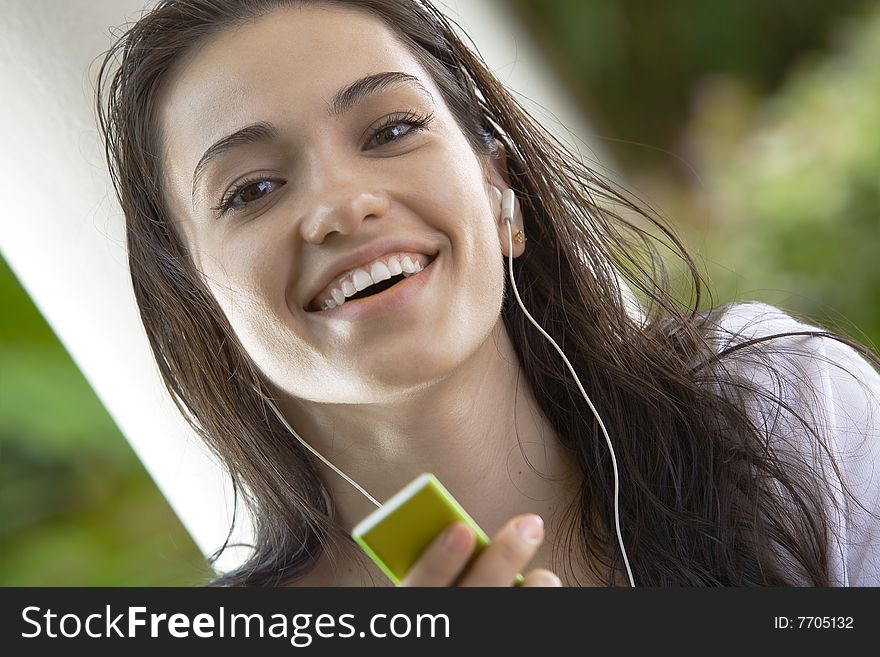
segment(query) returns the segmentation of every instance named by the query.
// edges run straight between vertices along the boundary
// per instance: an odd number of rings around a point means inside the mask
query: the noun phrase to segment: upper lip
[[[315,279],[316,283],[310,287],[303,304],[304,309],[309,310],[312,302],[318,294],[337,278],[347,271],[368,265],[382,256],[401,252],[422,253],[433,258],[439,251],[415,239],[401,236],[397,236],[375,240],[328,264]]]

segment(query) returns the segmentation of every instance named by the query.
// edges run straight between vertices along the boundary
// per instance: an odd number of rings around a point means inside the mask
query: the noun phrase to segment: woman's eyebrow
[[[397,71],[393,72],[384,72],[365,76],[353,82],[336,93],[330,104],[330,112],[337,116],[345,112],[369,95],[385,90],[392,87],[410,84],[426,95],[433,103],[434,99],[418,78],[412,75]]]
[[[209,147],[201,157],[194,171],[193,178],[193,199],[200,179],[210,162],[223,153],[240,146],[252,144],[264,141],[270,141],[278,136],[277,130],[272,124],[265,122],[258,122],[240,129],[222,138]]]
[[[347,85],[336,93],[328,105],[328,112],[335,116],[341,115],[368,96],[400,85],[412,85],[434,102],[433,97],[416,76],[396,71],[367,75]],[[262,121],[244,127],[222,138],[210,146],[203,154],[194,170],[193,179],[193,199],[200,179],[211,162],[220,155],[236,147],[277,139],[278,131],[272,124]]]

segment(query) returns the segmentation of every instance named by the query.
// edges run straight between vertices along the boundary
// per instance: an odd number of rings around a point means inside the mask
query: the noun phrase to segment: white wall
[[[99,54],[111,44],[109,29],[136,18],[146,2],[137,0],[0,0],[0,85],[4,91],[0,111],[0,191],[0,251],[86,377],[204,554],[209,554],[223,543],[231,517],[229,489],[221,470],[192,435],[163,389],[136,311],[126,265],[123,220],[111,188],[94,119],[92,95]],[[541,62],[538,53],[501,3],[488,0],[450,1],[441,6],[468,31],[499,78],[516,91],[538,100],[575,134],[587,139],[589,128]],[[557,122],[533,104],[527,103],[554,130]],[[230,554],[220,567],[230,566],[241,555]],[[559,137],[570,141],[570,135],[559,129]]]

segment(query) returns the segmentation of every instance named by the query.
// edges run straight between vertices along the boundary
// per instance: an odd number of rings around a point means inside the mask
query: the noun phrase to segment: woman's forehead
[[[227,115],[237,107],[247,107],[245,100],[265,97],[269,101],[274,96],[293,106],[328,99],[338,87],[367,73],[396,69],[425,78],[424,72],[410,52],[396,39],[391,29],[378,17],[356,10],[319,7],[286,8],[273,11],[252,23],[222,32],[198,49],[182,64],[170,82],[165,107],[178,118],[183,114],[195,113],[204,120]]]

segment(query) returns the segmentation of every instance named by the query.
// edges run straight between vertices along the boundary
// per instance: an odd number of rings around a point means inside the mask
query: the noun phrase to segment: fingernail
[[[541,539],[543,531],[543,519],[537,515],[531,514],[518,520],[515,525],[518,532],[523,539],[532,544],[536,543]]]
[[[557,576],[549,574],[541,576],[538,583],[538,586],[543,587],[562,587],[561,580]]]
[[[454,525],[446,530],[443,537],[442,542],[444,549],[454,553],[458,553],[463,552],[467,549],[469,538],[466,528],[462,527],[458,525]]]

